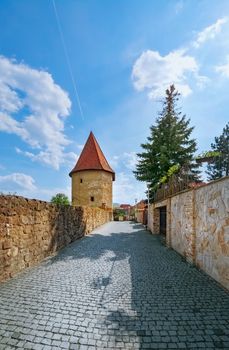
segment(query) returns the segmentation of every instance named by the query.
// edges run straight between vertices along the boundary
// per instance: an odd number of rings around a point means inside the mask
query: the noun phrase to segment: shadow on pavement
[[[100,307],[106,310],[106,317],[104,321],[104,328],[108,327],[110,336],[114,341],[114,348],[131,345],[138,349],[183,348],[196,348],[219,349],[228,347],[228,327],[229,299],[228,294],[207,276],[185,262],[180,255],[161,244],[160,237],[152,235],[143,229],[143,225],[130,223],[131,232],[115,232],[108,234],[99,233],[98,228],[95,233],[75,242],[63,250],[55,257],[50,260],[49,265],[61,261],[82,260],[86,263],[104,258],[104,264],[108,265],[107,270],[98,272],[99,276],[89,277],[89,286],[86,281],[86,287],[92,290],[101,290]],[[125,225],[120,223],[116,228],[122,229]],[[125,266],[131,272],[125,271]],[[92,265],[88,264],[88,269]]]

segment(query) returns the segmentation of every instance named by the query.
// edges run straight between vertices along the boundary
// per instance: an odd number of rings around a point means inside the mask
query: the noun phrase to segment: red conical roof
[[[115,174],[111,167],[109,165],[96,139],[93,133],[91,131],[90,134],[85,145],[75,166],[72,170],[69,175],[71,176],[74,173],[79,171],[88,170],[101,170],[106,171],[112,173],[113,177],[113,182],[115,179]]]

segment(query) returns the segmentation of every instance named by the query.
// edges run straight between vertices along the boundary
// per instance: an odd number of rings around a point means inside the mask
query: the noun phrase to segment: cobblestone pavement
[[[15,278],[0,285],[0,349],[29,349],[40,350],[63,349],[179,349],[229,349],[229,296],[217,283],[187,263],[177,253],[161,244],[160,238],[144,231],[142,225],[125,222],[115,222],[106,224],[88,236],[75,242],[63,250],[55,257],[47,260],[38,266],[22,273]]]

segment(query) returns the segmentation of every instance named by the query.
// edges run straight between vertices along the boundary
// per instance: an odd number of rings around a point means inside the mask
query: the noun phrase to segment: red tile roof
[[[131,206],[130,204],[122,204],[121,203],[120,208],[124,209],[128,209],[132,207]]]
[[[90,134],[85,145],[75,166],[72,170],[69,175],[71,176],[74,173],[79,171],[88,170],[103,170],[112,173],[113,177],[113,182],[115,179],[115,174],[114,172],[108,163],[95,137],[93,133],[91,131]]]

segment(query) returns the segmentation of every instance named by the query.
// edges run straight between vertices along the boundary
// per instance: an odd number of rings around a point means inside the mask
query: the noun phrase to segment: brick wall
[[[13,276],[20,271],[25,268],[36,264],[65,246],[77,239],[89,233],[96,227],[110,221],[112,215],[109,211],[97,208],[79,207],[66,206],[60,207],[47,202],[36,200],[30,200],[22,197],[14,196],[0,196],[0,281],[3,281]]]

